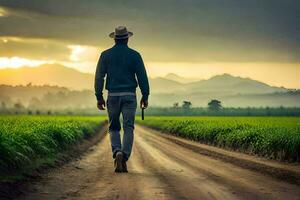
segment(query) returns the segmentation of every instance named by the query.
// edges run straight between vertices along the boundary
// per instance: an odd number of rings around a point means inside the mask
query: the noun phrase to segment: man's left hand
[[[141,99],[140,103],[140,107],[144,109],[148,107],[148,100]]]

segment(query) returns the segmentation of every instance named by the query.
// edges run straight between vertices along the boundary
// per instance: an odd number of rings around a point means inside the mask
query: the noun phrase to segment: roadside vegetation
[[[258,155],[274,159],[290,161],[300,161],[300,117],[290,117],[147,117],[145,121],[137,119],[138,123],[171,134],[208,144]]]
[[[57,157],[61,153],[65,151],[82,139],[87,138],[93,135],[98,127],[104,122],[105,117],[89,117],[67,116],[0,116],[0,180],[3,180],[18,172],[18,174],[22,173],[26,173],[30,170],[38,168],[38,167],[47,163],[52,163]]]
[[[236,108],[222,107],[222,109],[209,109],[209,107],[192,107],[188,108],[182,107],[149,107],[145,112],[146,115],[159,116],[300,116],[300,108],[293,107],[287,108],[289,107],[265,107],[257,108],[253,107],[241,108]]]

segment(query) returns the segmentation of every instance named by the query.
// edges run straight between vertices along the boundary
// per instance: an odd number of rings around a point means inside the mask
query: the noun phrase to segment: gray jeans
[[[136,96],[132,95],[127,95],[123,96],[108,96],[107,101],[107,107],[109,119],[109,131],[112,149],[113,155],[113,159],[118,151],[122,151],[124,160],[126,161],[129,159],[132,149],[133,142],[134,136],[134,125],[135,115],[137,104]],[[120,131],[121,129],[120,118],[121,113],[123,120],[123,127],[124,133],[122,142],[121,144]]]

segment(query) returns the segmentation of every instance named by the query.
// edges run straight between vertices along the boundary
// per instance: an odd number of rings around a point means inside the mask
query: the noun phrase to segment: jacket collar
[[[123,43],[115,43],[114,47],[115,46],[129,46],[127,44]]]

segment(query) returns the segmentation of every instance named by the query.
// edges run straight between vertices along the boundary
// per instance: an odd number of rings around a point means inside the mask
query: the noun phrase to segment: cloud
[[[9,58],[5,57],[0,57],[0,68],[18,68],[23,66],[27,66],[34,67],[39,66],[43,64],[50,64],[55,63],[47,60],[35,60],[23,58],[17,57],[13,57]]]
[[[69,58],[70,50],[65,43],[48,39],[30,38],[8,37],[0,37],[0,57],[13,57],[17,56],[20,57],[24,57],[28,59],[51,60],[65,60]]]
[[[72,44],[66,43],[59,41],[47,39],[31,38],[7,37],[0,37],[0,68],[8,68],[6,67],[16,68],[22,66],[29,66],[34,67],[43,64],[59,63],[67,66],[75,68],[79,70],[84,71],[94,72],[97,61],[99,57],[100,51],[103,50],[93,46],[84,46],[76,44]]]
[[[69,59],[74,62],[85,61],[97,60],[99,58],[100,52],[98,48],[90,46],[73,45],[69,45],[68,47],[71,51],[71,53]]]
[[[4,17],[7,16],[7,12],[4,8],[0,7],[0,17]]]
[[[168,62],[204,62],[209,61],[232,62],[251,62],[255,61],[268,62],[300,62],[300,31],[299,27],[300,15],[300,3],[296,0],[283,1],[279,0],[243,0],[239,1],[233,0],[224,1],[216,0],[194,0],[180,1],[166,0],[162,1],[156,0],[149,1],[143,0],[122,1],[94,0],[85,1],[81,0],[44,0],[42,4],[34,0],[19,1],[15,0],[1,0],[0,4],[8,14],[4,17],[0,17],[1,36],[10,37],[44,38],[62,42],[84,46],[108,47],[113,43],[107,36],[117,24],[126,24],[135,34],[131,42],[132,46],[143,52],[147,61]]]

